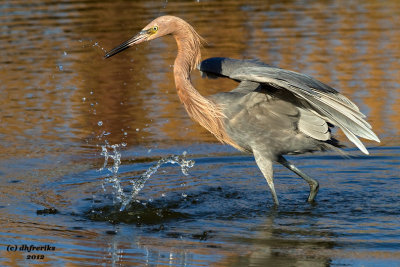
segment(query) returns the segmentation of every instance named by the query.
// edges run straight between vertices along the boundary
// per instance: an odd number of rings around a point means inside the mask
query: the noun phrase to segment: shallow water
[[[103,1],[17,1],[4,1],[0,8],[1,74],[0,93],[0,223],[0,266],[16,266],[29,264],[85,266],[92,265],[138,265],[299,266],[400,266],[400,211],[398,207],[400,182],[400,86],[398,81],[400,66],[400,4],[396,1],[273,1],[266,3],[259,1]],[[382,140],[380,144],[365,141],[371,156],[363,156],[338,131],[337,136],[354,156],[347,160],[333,153],[320,153],[288,157],[300,168],[321,182],[316,204],[307,204],[308,185],[281,166],[275,168],[276,188],[281,205],[275,209],[266,184],[252,158],[216,142],[212,136],[188,118],[175,93],[172,70],[176,47],[172,38],[166,38],[132,48],[110,59],[102,59],[105,52],[129,38],[155,17],[165,14],[177,15],[190,22],[208,42],[202,57],[222,56],[238,58],[256,58],[271,64],[309,74],[337,88],[359,105]],[[116,176],[127,196],[133,192],[132,184],[161,159],[186,152],[186,159],[196,161],[185,176],[178,165],[164,164],[148,179],[132,203],[121,212],[112,180],[114,163],[110,157],[105,169],[102,145],[117,145],[120,158]],[[205,80],[195,71],[193,81],[203,94],[207,95],[233,88],[234,83],[227,80]],[[24,246],[51,245],[55,250],[28,252]]]

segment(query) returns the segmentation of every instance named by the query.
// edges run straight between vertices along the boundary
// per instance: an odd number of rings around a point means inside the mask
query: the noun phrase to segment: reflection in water
[[[241,243],[247,243],[253,248],[245,255],[234,255],[225,261],[223,265],[236,266],[329,266],[331,261],[329,255],[324,255],[323,251],[332,249],[336,246],[335,242],[327,240],[325,241],[315,239],[315,237],[322,236],[329,236],[333,234],[328,231],[322,231],[313,226],[308,229],[300,230],[291,229],[287,227],[283,226],[277,230],[275,220],[280,217],[278,211],[273,210],[269,215],[266,221],[259,225],[253,236],[249,237],[238,237]],[[292,238],[296,236],[301,236],[301,238]]]
[[[37,1],[14,0],[0,4],[1,43],[0,126],[0,220],[2,227],[0,239],[3,248],[10,244],[54,244],[57,252],[45,254],[45,263],[56,265],[74,264],[177,265],[277,265],[325,265],[368,264],[367,259],[378,265],[399,265],[398,193],[400,124],[399,116],[400,38],[400,1],[329,1],[317,2],[291,1],[76,1],[62,2],[49,0]],[[218,145],[212,136],[189,119],[178,100],[172,76],[172,65],[177,51],[173,38],[158,39],[104,62],[104,51],[129,38],[152,19],[165,14],[179,16],[191,23],[208,42],[203,52],[203,57],[257,58],[270,64],[308,74],[338,89],[355,101],[368,116],[382,142],[379,147],[370,147],[371,156],[344,160],[334,155],[307,155],[294,158],[309,175],[321,178],[321,190],[316,207],[300,202],[307,186],[281,169],[277,169],[277,189],[282,200],[280,210],[272,211],[266,185],[250,157],[240,156],[228,148]],[[177,166],[166,165],[149,179],[136,197],[140,201],[120,212],[102,189],[105,175],[113,181],[113,166],[120,160],[115,177],[125,190],[132,177],[140,177],[161,158],[181,154],[185,149],[197,163],[186,177]],[[192,79],[202,94],[207,95],[232,89],[236,84],[228,80],[207,80],[194,73]],[[2,248],[0,265],[30,265],[23,252],[10,253]],[[126,143],[125,149],[108,147],[109,163],[105,165],[100,146]],[[54,209],[60,212],[54,214],[37,214],[36,210]],[[96,171],[103,166],[112,170],[107,173]],[[128,212],[140,213],[142,221]],[[121,190],[120,195],[133,193]],[[345,140],[339,131],[338,139]]]

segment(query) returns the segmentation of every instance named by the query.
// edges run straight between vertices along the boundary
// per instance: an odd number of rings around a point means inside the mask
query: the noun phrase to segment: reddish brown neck
[[[178,47],[178,54],[174,64],[174,75],[177,92],[179,97],[190,117],[213,134],[221,142],[229,144],[240,150],[243,150],[229,138],[225,130],[223,124],[224,115],[221,108],[216,104],[210,100],[200,95],[200,94],[194,87],[191,82],[190,73],[200,62],[201,58],[200,48],[201,48],[201,38],[192,28],[184,26],[180,27],[173,34],[176,40]]]

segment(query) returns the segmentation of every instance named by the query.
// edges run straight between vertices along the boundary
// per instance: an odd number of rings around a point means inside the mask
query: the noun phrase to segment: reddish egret
[[[178,17],[170,16],[161,16],[151,22],[132,38],[111,50],[104,57],[108,58],[134,45],[170,34],[174,37],[177,43],[178,52],[174,65],[174,76],[177,93],[189,116],[209,131],[221,142],[230,145],[243,152],[252,153],[270,188],[275,204],[279,204],[273,181],[273,162],[278,162],[307,181],[310,187],[309,202],[313,201],[319,189],[319,183],[284,158],[284,155],[299,154],[307,152],[331,150],[340,150],[339,142],[331,136],[330,128],[337,125],[351,141],[364,153],[369,153],[357,136],[379,142],[369,123],[364,120],[365,116],[354,103],[331,87],[307,75],[270,66],[256,60],[241,60],[226,58],[211,58],[201,62],[201,50],[202,39],[188,23]],[[238,87],[229,92],[223,92],[207,97],[202,96],[191,83],[190,74],[197,66],[205,76],[230,78],[238,82]]]

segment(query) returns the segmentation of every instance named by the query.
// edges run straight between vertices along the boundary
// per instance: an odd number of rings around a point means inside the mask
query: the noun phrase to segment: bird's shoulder
[[[313,96],[319,93],[325,93],[338,95],[338,92],[333,88],[315,79],[309,75],[273,66],[256,59],[237,59],[222,57],[213,57],[200,62],[199,69],[204,76],[210,78],[226,77],[238,81],[250,81],[260,83],[269,84],[278,88],[287,90],[300,91]]]
[[[242,60],[223,57],[214,57],[204,60],[199,64],[198,69],[202,72],[203,76],[210,78],[227,77],[231,77],[232,73],[234,73],[239,69],[248,68],[252,68],[259,67],[257,68],[268,67],[273,67],[256,59],[244,59]]]

